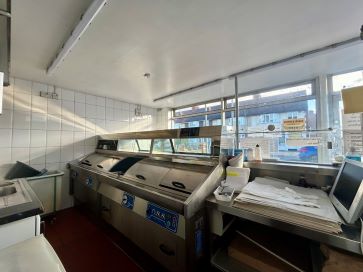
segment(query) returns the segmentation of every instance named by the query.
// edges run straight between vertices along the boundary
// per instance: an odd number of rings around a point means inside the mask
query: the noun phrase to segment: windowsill
[[[268,161],[269,162],[262,161],[264,162],[244,162],[244,167],[269,170],[277,171],[298,172],[302,171],[327,176],[331,176],[335,177],[338,173],[339,169],[340,168],[332,165],[312,164],[305,163],[283,162],[278,161],[274,162]]]

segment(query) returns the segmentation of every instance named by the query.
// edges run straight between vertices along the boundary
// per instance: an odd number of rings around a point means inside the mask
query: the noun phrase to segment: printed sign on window
[[[305,118],[300,118],[296,119],[284,119],[283,122],[283,129],[286,131],[300,131],[305,129],[305,126],[306,122]]]

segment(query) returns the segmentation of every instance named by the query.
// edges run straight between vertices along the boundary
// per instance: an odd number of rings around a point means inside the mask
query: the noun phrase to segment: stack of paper
[[[331,233],[342,233],[341,225],[342,221],[332,204],[327,194],[321,190],[295,186],[278,181],[266,178],[257,178],[252,182],[248,183],[242,190],[242,191],[236,198],[233,205],[239,208],[278,220],[301,226],[315,230]]]

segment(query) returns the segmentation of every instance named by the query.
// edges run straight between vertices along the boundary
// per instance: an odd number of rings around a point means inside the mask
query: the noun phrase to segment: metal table
[[[233,202],[225,202],[217,201],[213,195],[212,195],[207,198],[206,203],[207,208],[216,210],[223,213],[232,215],[236,217],[252,221],[258,223],[284,231],[304,237],[316,241],[355,253],[362,254],[360,247],[360,231],[359,227],[353,226],[342,225],[343,234],[331,234],[305,228],[304,227],[288,223],[264,216],[240,209],[232,206]]]

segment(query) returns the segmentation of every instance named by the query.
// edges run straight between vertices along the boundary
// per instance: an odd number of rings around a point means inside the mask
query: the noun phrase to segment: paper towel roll
[[[226,180],[224,184],[222,185],[227,185],[234,188],[236,192],[240,192],[242,189],[247,183],[249,179],[250,172],[250,168],[244,168],[234,167],[228,166],[226,169]]]

